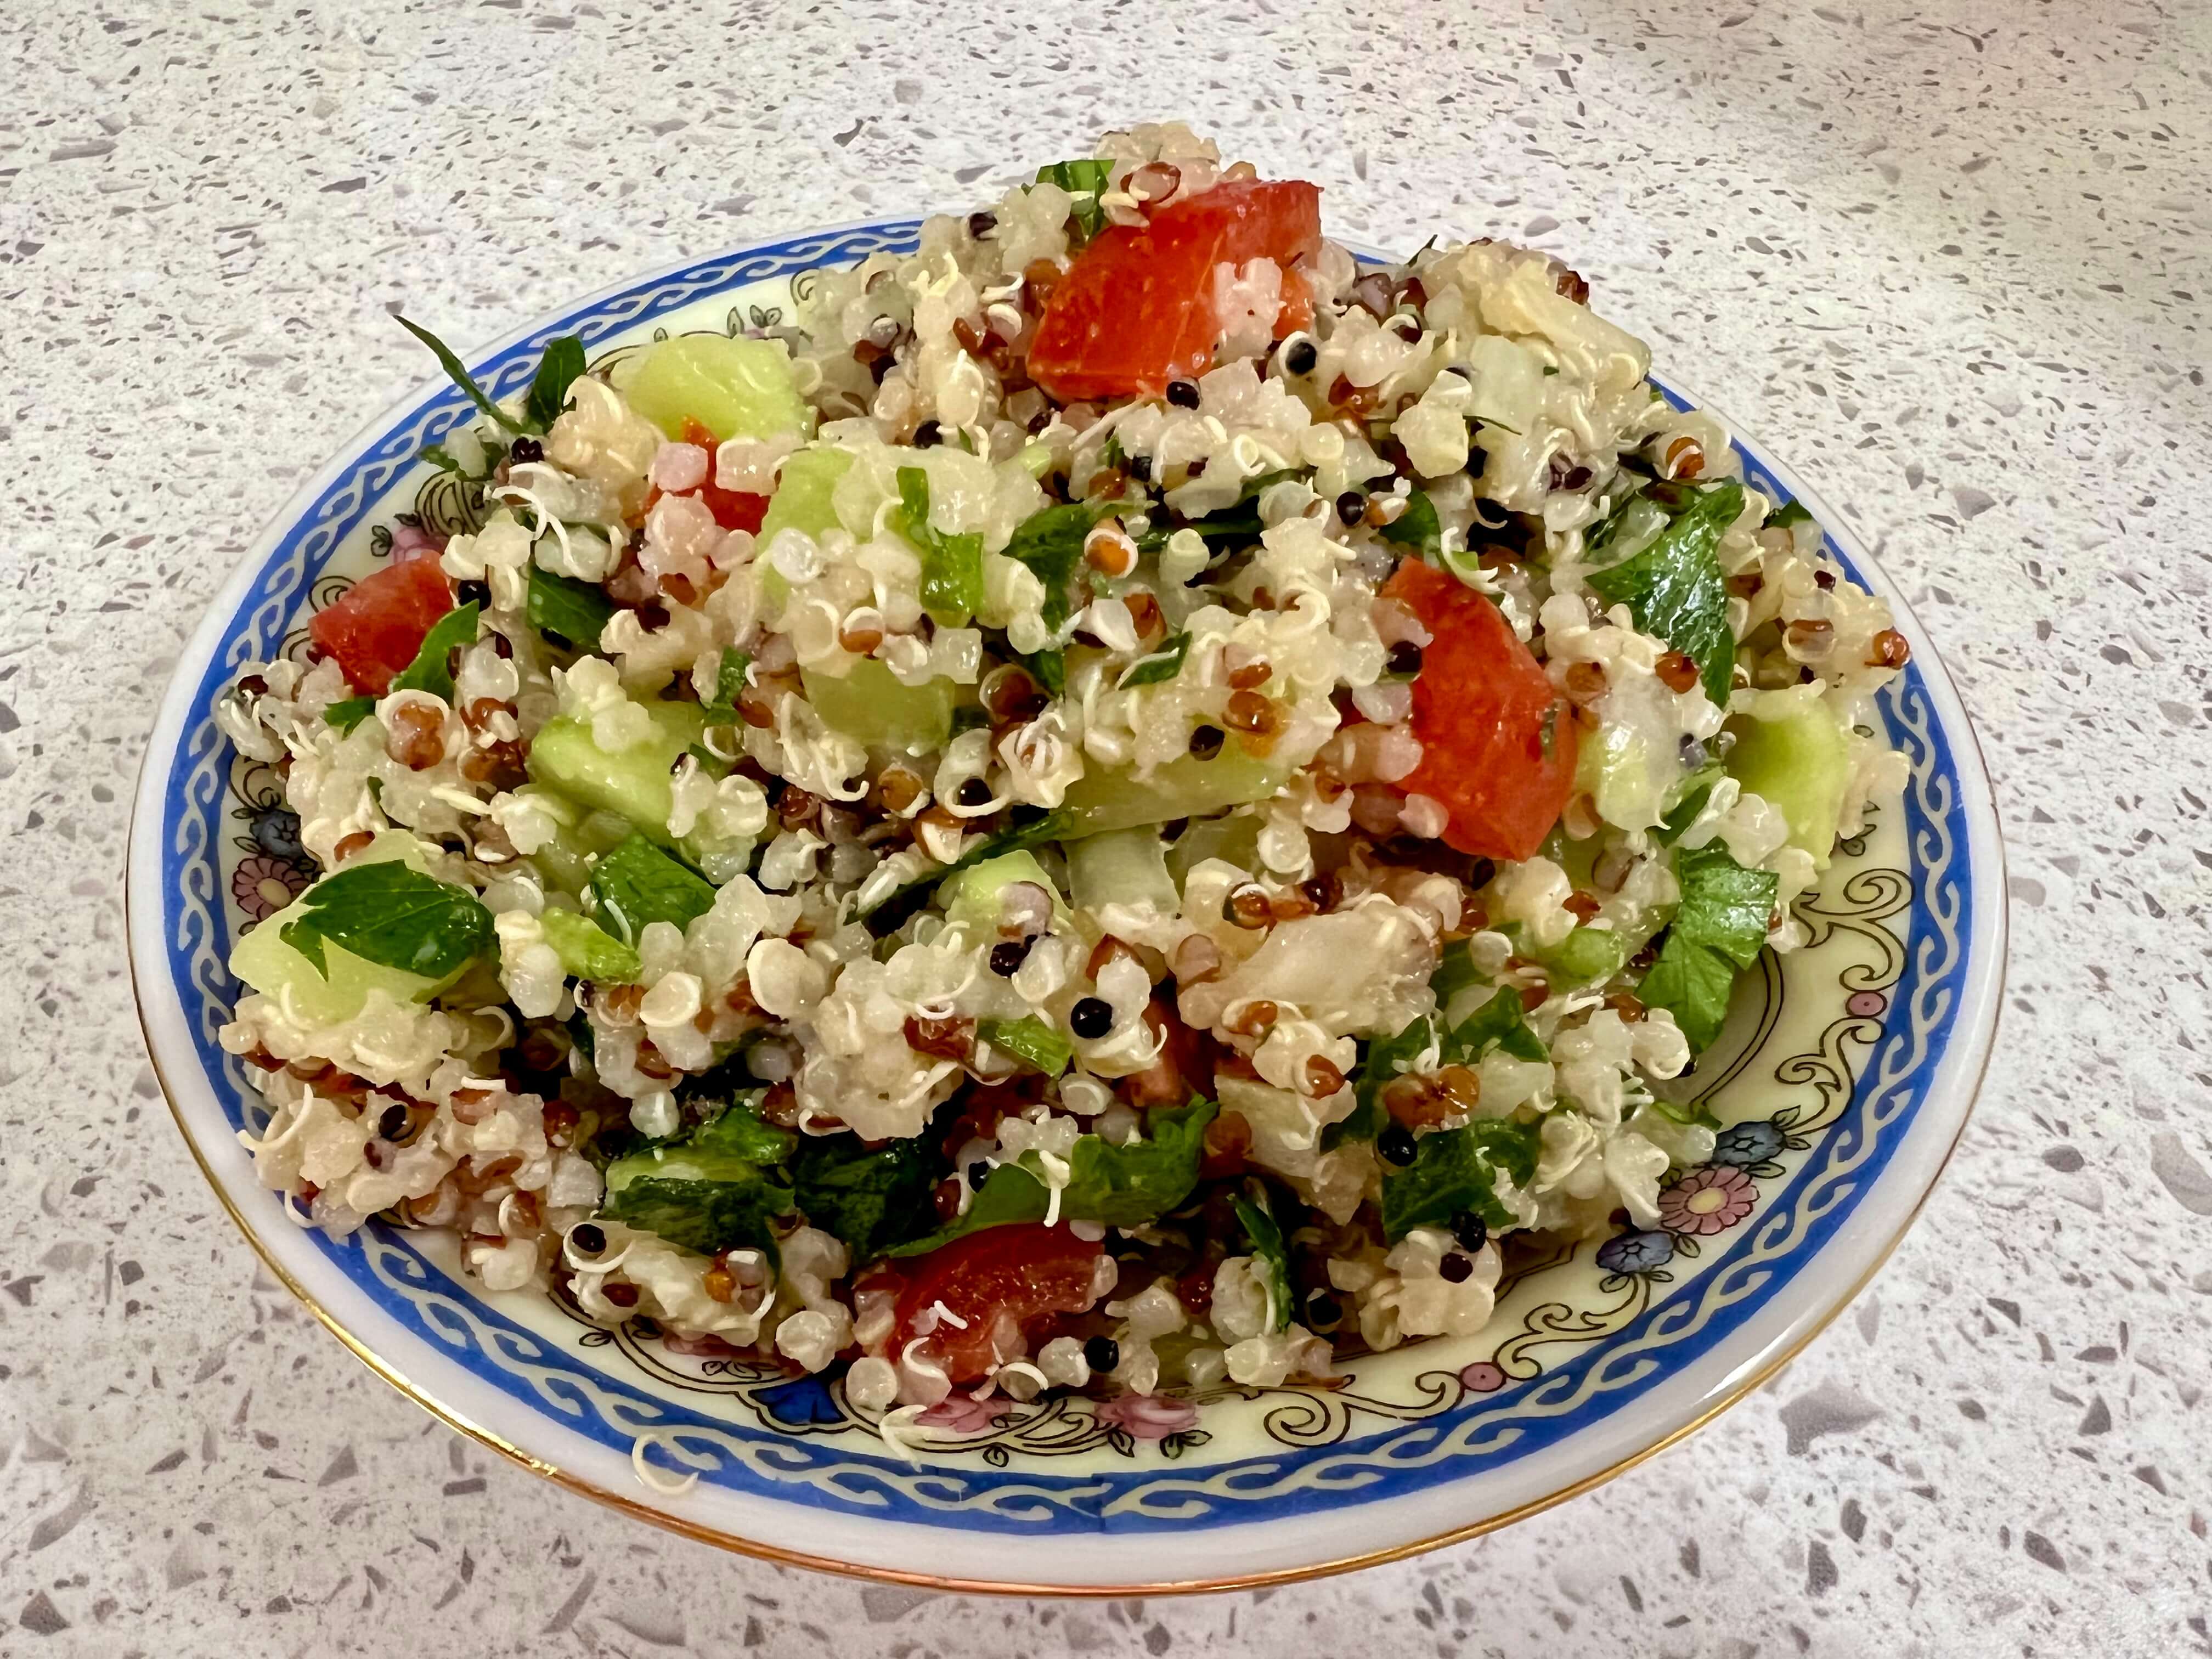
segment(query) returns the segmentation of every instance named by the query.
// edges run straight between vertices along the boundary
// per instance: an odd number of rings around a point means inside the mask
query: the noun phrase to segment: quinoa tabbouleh
[[[492,1291],[550,1291],[600,1323],[648,1320],[672,1345],[836,1373],[855,1408],[898,1422],[945,1401],[1325,1381],[1346,1354],[1484,1326],[1508,1234],[1656,1226],[1668,1170],[1706,1161],[1717,1125],[1654,1092],[1717,1036],[1738,975],[1804,938],[1791,908],[1904,766],[1875,736],[1870,696],[1906,659],[1885,605],[1844,576],[1808,517],[1747,487],[1717,424],[1658,396],[1644,344],[1591,312],[1583,280],[1547,256],[1485,239],[1368,270],[1322,236],[1315,186],[1261,179],[1178,125],[1119,132],[975,213],[928,220],[917,252],[822,275],[789,328],[667,338],[589,366],[577,341],[556,341],[526,395],[495,404],[426,334],[481,412],[434,451],[477,528],[445,540],[403,525],[382,566],[313,617],[305,653],[250,668],[219,714],[240,750],[277,768],[321,878],[240,940],[231,963],[245,989],[222,1041],[256,1066],[274,1115],[248,1146],[301,1221],[342,1235],[371,1217],[456,1234],[464,1267]]]

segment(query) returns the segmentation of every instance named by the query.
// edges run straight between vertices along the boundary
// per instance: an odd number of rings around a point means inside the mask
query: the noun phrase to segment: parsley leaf
[[[1717,762],[1692,773],[1683,780],[1677,803],[1665,813],[1661,825],[1654,832],[1655,839],[1663,845],[1674,845],[1701,815],[1724,770]]]
[[[1065,693],[1066,677],[1065,652],[1056,647],[1019,659],[1049,696],[1058,697]]]
[[[1017,1020],[984,1019],[978,1026],[979,1037],[1049,1076],[1057,1076],[1066,1069],[1073,1057],[1073,1046],[1060,1032],[1032,1015]]]
[[[1364,1047],[1360,1066],[1354,1079],[1356,1104],[1345,1118],[1324,1128],[1321,1143],[1323,1152],[1332,1151],[1348,1141],[1371,1140],[1379,1133],[1385,1116],[1380,1097],[1388,1084],[1410,1068],[1435,1042],[1434,1021],[1426,1015],[1418,1018],[1395,1036],[1370,1040]]]
[[[1589,585],[1607,605],[1626,603],[1638,630],[1660,637],[1698,664],[1707,694],[1716,703],[1726,703],[1733,677],[1735,641],[1728,625],[1726,586],[1716,550],[1721,538],[1742,510],[1742,486],[1732,481],[1692,493],[1687,504],[1646,548],[1624,562],[1589,574]]]
[[[854,1134],[805,1137],[791,1166],[797,1204],[811,1224],[841,1239],[849,1247],[854,1263],[865,1261],[889,1247],[928,1231],[936,1223],[932,1194],[945,1166],[923,1137],[899,1139],[870,1149]]]
[[[900,467],[896,473],[902,506],[892,516],[893,527],[921,553],[921,572],[919,588],[922,606],[940,625],[958,626],[983,605],[982,538],[981,533],[949,533],[938,531],[929,523],[930,490],[927,471],[919,467]]]
[[[1038,577],[1046,589],[1041,615],[1046,628],[1057,631],[1072,612],[1070,586],[1081,567],[1085,538],[1110,507],[1079,503],[1049,506],[1024,520],[1014,531],[1006,550],[1006,556],[1029,567]]]
[[[298,902],[306,913],[283,927],[279,936],[328,977],[323,945],[326,940],[373,963],[436,980],[445,979],[492,947],[495,936],[490,915],[470,890],[436,879],[396,859],[343,868],[310,886]]]
[[[1116,690],[1173,681],[1180,674],[1192,642],[1192,635],[1185,630],[1170,637],[1155,651],[1136,660],[1118,679]]]
[[[1085,239],[1095,236],[1104,225],[1104,210],[1098,199],[1110,177],[1112,163],[1108,160],[1086,158],[1055,163],[1039,168],[1036,182],[1054,184],[1074,198],[1070,211]]]
[[[1492,1048],[1499,1048],[1515,1058],[1538,1063],[1549,1058],[1547,1048],[1526,1021],[1524,1006],[1519,991],[1512,986],[1500,988],[1494,996],[1451,1031],[1442,1047],[1447,1063],[1470,1063],[1478,1060]]]
[[[1269,1299],[1269,1333],[1286,1329],[1293,1316],[1293,1291],[1287,1248],[1263,1188],[1255,1183],[1251,1195],[1237,1197],[1232,1206],[1256,1259],[1267,1262]]]
[[[1764,522],[1764,527],[1790,527],[1802,522],[1814,522],[1814,516],[1802,503],[1794,499],[1771,508]]]
[[[781,1170],[769,1167],[789,1153],[794,1138],[761,1121],[750,1103],[738,1103],[695,1131],[614,1160],[605,1170],[605,1215],[703,1255],[744,1247],[760,1250],[774,1263],[779,1259],[772,1223],[794,1208],[794,1190]]]
[[[599,586],[541,570],[533,564],[530,571],[526,607],[526,621],[542,633],[557,636],[573,647],[587,651],[596,650],[601,634],[617,608]]]
[[[1448,1227],[1460,1212],[1471,1210],[1494,1229],[1514,1225],[1515,1218],[1494,1194],[1500,1174],[1525,1188],[1534,1176],[1540,1148],[1540,1126],[1507,1120],[1480,1120],[1459,1128],[1433,1132],[1417,1139],[1414,1161],[1401,1170],[1384,1172],[1381,1206],[1385,1240],[1395,1243],[1417,1226]]]
[[[527,421],[538,432],[547,432],[565,408],[573,382],[586,372],[586,358],[580,340],[575,336],[562,336],[548,342],[525,402]]]
[[[635,832],[600,858],[592,871],[589,885],[599,904],[599,914],[613,925],[609,930],[619,941],[635,946],[645,926],[655,921],[670,922],[680,930],[713,907],[716,891],[710,884]]]
[[[1442,553],[1442,534],[1440,522],[1432,502],[1425,492],[1416,489],[1411,492],[1406,507],[1395,520],[1381,527],[1378,533],[1389,543],[1412,547],[1419,554],[1433,556]]]
[[[732,725],[738,720],[735,704],[745,688],[745,673],[751,659],[750,654],[728,647],[722,649],[717,668],[715,694],[703,707],[709,725]]]
[[[1059,1220],[1085,1220],[1124,1228],[1142,1225],[1177,1207],[1196,1187],[1205,1131],[1218,1109],[1216,1102],[1195,1098],[1183,1109],[1152,1111],[1148,1119],[1151,1135],[1117,1146],[1096,1135],[1079,1136],[1068,1157],[1069,1172],[1058,1209]],[[885,1251],[891,1256],[919,1255],[985,1227],[1043,1220],[1051,1211],[1049,1189],[1040,1177],[1043,1165],[1034,1150],[994,1168],[963,1215],[937,1231]]]
[[[394,313],[399,324],[430,349],[450,380],[472,400],[481,411],[510,433],[522,434],[530,429],[526,424],[505,412],[477,382],[456,354],[434,335],[404,317]]]
[[[606,983],[633,983],[641,973],[641,962],[635,948],[617,939],[593,922],[573,912],[548,908],[539,918],[546,939],[559,957],[565,973],[580,979]]]
[[[343,734],[347,734],[374,712],[377,699],[370,695],[347,699],[330,704],[324,711],[324,717],[328,724]]]
[[[1649,1006],[1668,1008],[1695,1051],[1709,1046],[1720,1033],[1738,973],[1752,966],[1764,944],[1778,891],[1778,876],[1738,865],[1721,843],[1679,853],[1674,871],[1683,896],[1658,957],[1638,988],[1638,995]]]
[[[450,704],[454,701],[455,684],[450,659],[453,652],[474,643],[477,636],[478,605],[472,602],[445,613],[428,631],[411,664],[392,681],[388,692],[412,690],[431,693]]]

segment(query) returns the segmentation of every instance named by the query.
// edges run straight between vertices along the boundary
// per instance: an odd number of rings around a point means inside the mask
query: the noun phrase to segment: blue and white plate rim
[[[1890,595],[1914,653],[1905,695],[1923,715],[1898,733],[1949,795],[1913,825],[1916,867],[1931,830],[1954,865],[1964,956],[1943,977],[1940,1046],[1914,1073],[1909,1106],[1886,1119],[1872,1181],[1863,1164],[1808,1223],[1790,1267],[1722,1328],[1702,1319],[1697,1352],[1661,1368],[1640,1352],[1682,1320],[1681,1297],[1725,1277],[1725,1261],[1560,1372],[1564,1377],[1625,1353],[1637,1380],[1604,1390],[1604,1408],[1551,1413],[1542,1441],[1484,1420],[1505,1398],[1344,1443],[1196,1468],[1164,1464],[1106,1474],[917,1469],[896,1460],[756,1432],[750,1454],[726,1459],[726,1481],[665,1498],[637,1483],[629,1452],[641,1418],[603,1402],[624,1384],[550,1349],[447,1280],[418,1300],[389,1295],[358,1250],[285,1222],[232,1136],[244,1109],[236,1065],[214,1047],[208,1007],[227,1003],[234,987],[193,972],[177,906],[221,907],[210,827],[197,867],[179,835],[218,810],[221,775],[207,765],[210,701],[245,657],[266,653],[328,556],[410,468],[416,451],[467,410],[460,394],[443,384],[412,392],[361,432],[286,504],[205,615],[181,659],[150,739],[135,805],[127,884],[133,985],[157,1075],[191,1148],[222,1200],[272,1271],[371,1368],[457,1429],[572,1488],[710,1542],[791,1561],[938,1586],[1131,1593],[1266,1582],[1361,1565],[1494,1527],[1597,1483],[1695,1428],[1783,1364],[1848,1302],[1909,1225],[1962,1129],[1992,1041],[2005,961],[2002,852],[1994,803],[1963,707],[1917,621],[1832,512],[1740,434],[1747,467],[1811,509],[1855,575]],[[750,283],[912,245],[920,221],[888,217],[765,240],[615,285],[477,355],[475,371],[501,396],[524,384],[547,339],[575,331],[587,344]],[[1810,1161],[1775,1205],[1781,1221],[1819,1174]],[[1345,1550],[1346,1504],[1355,1504],[1362,1549]],[[825,1455],[794,1491],[789,1463]],[[653,1397],[651,1419],[667,1425],[683,1415]],[[749,1437],[737,1424],[702,1418],[723,1436]],[[271,586],[288,556],[289,583]]]

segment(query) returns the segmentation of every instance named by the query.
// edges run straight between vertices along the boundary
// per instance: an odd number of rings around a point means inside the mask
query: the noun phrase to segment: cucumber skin
[[[644,703],[655,727],[653,738],[619,754],[609,755],[594,743],[588,725],[567,715],[549,722],[532,740],[526,764],[532,778],[582,805],[617,813],[656,842],[674,846],[667,826],[673,803],[670,781],[671,768],[699,738],[707,720],[696,704]]]
[[[1202,817],[1275,794],[1294,769],[1272,759],[1262,761],[1234,746],[1206,762],[1184,755],[1158,767],[1148,780],[1139,781],[1122,772],[1089,773],[1069,787],[1063,804],[1073,821],[1065,840],[1187,818]]]
[[[1825,707],[1815,702],[1778,720],[1741,716],[1729,722],[1736,739],[1723,764],[1747,793],[1757,793],[1783,813],[1790,826],[1790,842],[1812,856],[1816,870],[1825,871],[1830,863],[1851,769],[1850,744],[1842,726]]]
[[[879,661],[862,658],[844,678],[802,670],[802,680],[807,700],[829,726],[872,748],[894,750],[919,756],[945,746],[951,734],[952,716],[961,690],[950,679],[934,678],[919,686],[906,685]]]

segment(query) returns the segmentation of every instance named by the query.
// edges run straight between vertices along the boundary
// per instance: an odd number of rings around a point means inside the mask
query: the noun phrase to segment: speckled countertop
[[[0,11],[0,1006],[13,1036],[0,1059],[0,1655],[846,1654],[861,1656],[1243,1651],[1781,1656],[2171,1655],[2212,1650],[2212,1421],[2203,1404],[2212,1309],[2212,1009],[2204,984],[2212,844],[2212,588],[2201,478],[2212,434],[2202,317],[2212,274],[2212,11],[2175,5],[1538,3],[1447,7],[697,3],[22,0]],[[1475,1544],[1347,1578],[1252,1595],[1081,1606],[939,1598],[753,1565],[632,1524],[495,1462],[374,1380],[264,1275],[204,1190],[161,1105],[135,1029],[121,945],[124,809],[155,702],[187,629],[262,522],[340,439],[425,371],[387,306],[473,343],[635,270],[780,229],[969,197],[1112,124],[1178,112],[1215,126],[1231,153],[1320,180],[1337,231],[1410,244],[1434,228],[1519,237],[1564,254],[1673,372],[1765,438],[1841,508],[1910,592],[1977,717],[2010,836],[2014,954],[2001,1053],[1947,1182],[1885,1273],[1775,1384],[1681,1447],[1571,1504]]]

